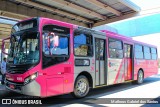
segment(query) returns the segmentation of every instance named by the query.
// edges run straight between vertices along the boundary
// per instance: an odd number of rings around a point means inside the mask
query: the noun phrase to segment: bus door
[[[95,75],[96,80],[95,78],[96,82],[96,86],[105,84],[106,83],[105,68],[105,49],[106,51],[105,46],[106,48],[105,44],[105,40],[101,39],[95,38],[95,62],[96,60],[95,65],[95,70],[96,74],[95,72],[96,77]]]
[[[124,44],[124,59],[125,63],[124,61],[125,67],[125,80],[131,80],[132,78],[132,64],[133,60],[132,53],[133,53],[132,50],[132,45],[126,44]]]

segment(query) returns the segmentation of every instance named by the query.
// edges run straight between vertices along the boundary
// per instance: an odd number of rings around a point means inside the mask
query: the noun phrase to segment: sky
[[[160,0],[129,0],[131,1],[138,5],[140,8],[141,6],[142,11],[143,10],[154,8],[160,7]]]

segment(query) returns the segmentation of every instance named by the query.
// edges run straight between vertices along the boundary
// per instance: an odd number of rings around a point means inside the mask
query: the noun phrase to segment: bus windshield
[[[25,33],[17,35],[12,35],[10,41],[11,41],[10,44],[9,54],[8,59],[8,63],[13,64],[30,64],[37,63],[39,60],[39,34],[37,32],[31,33]]]

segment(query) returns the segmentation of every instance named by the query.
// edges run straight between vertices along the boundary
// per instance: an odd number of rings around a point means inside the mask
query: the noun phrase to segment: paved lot
[[[144,80],[144,83],[141,85],[134,85],[130,83],[114,85],[115,86],[110,86],[92,90],[87,98],[79,99],[73,99],[71,95],[69,94],[61,96],[57,96],[48,98],[45,98],[45,102],[47,102],[47,105],[45,106],[61,106],[68,107],[72,106],[75,107],[82,106],[86,107],[95,106],[100,107],[113,106],[136,107],[140,107],[138,106],[147,107],[160,107],[160,105],[158,104],[106,104],[106,103],[109,99],[106,98],[110,98],[147,98],[151,98],[155,99],[159,97],[160,97],[160,73],[157,75],[155,75]],[[24,98],[29,97],[23,95],[11,92],[5,90],[5,87],[1,85],[0,92],[0,96],[3,98]],[[53,102],[55,103],[55,99],[59,104],[52,104]],[[61,104],[62,103],[64,104]]]

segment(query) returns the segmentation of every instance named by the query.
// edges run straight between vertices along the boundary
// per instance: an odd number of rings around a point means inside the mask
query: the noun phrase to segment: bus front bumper
[[[6,80],[5,82],[6,86],[7,89],[21,94],[32,96],[41,96],[40,89],[41,91],[40,86],[34,79],[32,82],[31,82],[25,85],[24,85],[20,83],[11,82]]]

